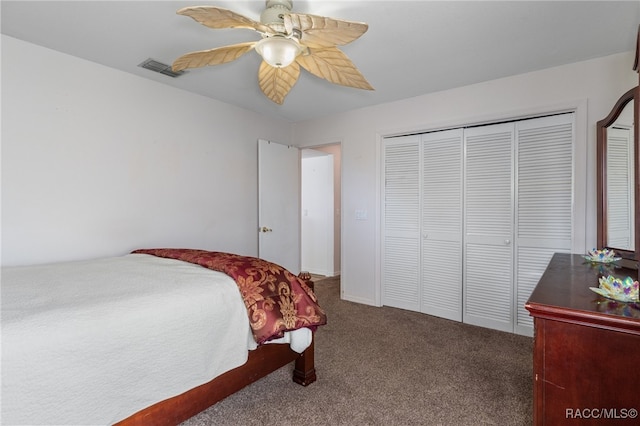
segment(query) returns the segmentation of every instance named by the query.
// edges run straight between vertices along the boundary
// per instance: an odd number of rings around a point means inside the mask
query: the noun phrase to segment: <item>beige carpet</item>
[[[316,366],[318,381],[305,388],[291,382],[292,365],[284,367],[183,423],[184,426],[212,425],[503,425],[532,425],[532,339],[393,308],[378,308],[339,300],[339,278],[329,278],[316,283],[316,293],[328,316],[328,324],[316,332]]]

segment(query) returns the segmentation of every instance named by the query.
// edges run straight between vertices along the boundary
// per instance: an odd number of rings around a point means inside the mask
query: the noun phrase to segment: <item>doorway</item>
[[[340,275],[341,255],[341,145],[339,143],[303,149],[301,152],[301,269],[315,275],[330,277]]]

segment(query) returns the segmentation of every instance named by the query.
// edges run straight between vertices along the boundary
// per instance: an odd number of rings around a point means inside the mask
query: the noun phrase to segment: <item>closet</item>
[[[381,276],[383,305],[416,311],[466,323],[522,334],[532,334],[532,321],[524,305],[554,252],[571,252],[573,230],[574,146],[575,134],[574,113],[567,113],[517,121],[387,138],[383,139]]]

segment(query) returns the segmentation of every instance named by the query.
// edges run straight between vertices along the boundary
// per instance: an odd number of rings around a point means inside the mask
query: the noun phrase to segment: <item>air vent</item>
[[[153,59],[149,58],[137,66],[156,72],[175,78],[185,73],[185,71],[180,71],[174,72],[171,68],[171,66],[160,62]]]

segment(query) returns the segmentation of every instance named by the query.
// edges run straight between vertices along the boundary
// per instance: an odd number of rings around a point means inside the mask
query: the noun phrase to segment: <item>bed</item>
[[[43,265],[2,268],[2,424],[116,424],[123,425],[178,424],[250,383],[295,360],[293,381],[305,386],[315,381],[313,333],[317,327],[326,323],[326,316],[318,305],[309,283],[274,264],[255,258],[226,253],[181,249],[148,249],[117,257]]]

